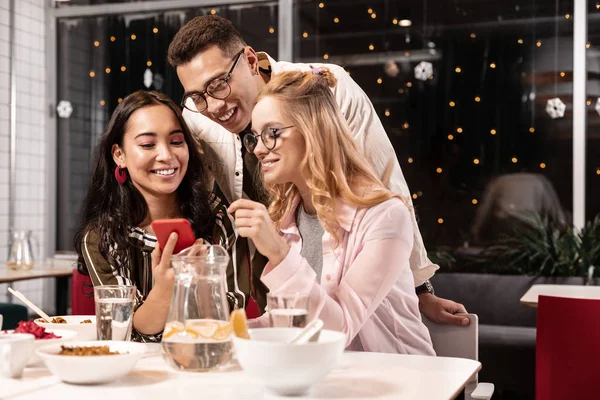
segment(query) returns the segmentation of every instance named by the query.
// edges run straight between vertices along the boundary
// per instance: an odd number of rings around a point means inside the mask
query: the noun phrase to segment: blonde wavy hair
[[[328,68],[311,68],[311,72],[289,71],[274,75],[268,84],[264,87],[257,100],[268,97],[276,100],[287,123],[294,125],[296,131],[304,137],[306,144],[306,153],[303,159],[301,173],[307,183],[311,193],[311,198],[321,224],[334,237],[336,247],[340,240],[335,233],[340,224],[335,214],[335,203],[339,198],[358,208],[374,206],[394,197],[402,198],[388,190],[382,182],[371,170],[365,157],[359,150],[353,139],[346,121],[339,109],[332,90],[338,81]],[[292,211],[293,201],[299,193],[297,187],[290,183],[270,185],[265,182],[265,188],[270,198],[269,214],[278,229]],[[388,179],[392,164],[389,165],[383,178],[384,182]]]

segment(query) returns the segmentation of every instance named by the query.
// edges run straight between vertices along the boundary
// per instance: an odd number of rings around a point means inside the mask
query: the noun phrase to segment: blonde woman
[[[330,88],[335,86],[337,80],[327,68],[318,68],[308,72],[292,71],[275,75],[260,94],[252,114],[252,132],[242,138],[247,151],[256,155],[261,165],[265,187],[271,197],[268,211],[263,204],[244,199],[236,200],[228,210],[235,215],[235,223],[240,235],[252,239],[259,252],[270,259],[260,278],[271,292],[309,292],[309,319],[317,317],[323,320],[326,328],[346,332],[348,350],[434,355],[429,334],[421,319],[409,261],[413,239],[413,233],[410,212],[406,202],[399,196],[389,191],[367,166],[367,162],[357,149]]]

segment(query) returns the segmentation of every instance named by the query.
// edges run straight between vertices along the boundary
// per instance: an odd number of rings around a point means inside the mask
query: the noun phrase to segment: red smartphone
[[[171,233],[173,232],[177,233],[178,237],[177,242],[174,249],[173,254],[177,254],[182,250],[193,245],[196,239],[191,225],[188,219],[180,218],[178,219],[168,219],[156,220],[151,223],[151,225],[157,238],[161,251],[163,250]]]

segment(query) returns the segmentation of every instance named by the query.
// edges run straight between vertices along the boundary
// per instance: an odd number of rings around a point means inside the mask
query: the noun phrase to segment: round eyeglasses
[[[231,87],[229,83],[233,72],[245,50],[243,48],[237,55],[233,64],[229,71],[225,77],[212,80],[203,92],[195,92],[184,95],[181,104],[181,106],[193,112],[197,112],[199,113],[204,111],[209,107],[205,95],[212,97],[219,100],[225,100],[231,93]]]
[[[276,141],[279,136],[281,136],[283,130],[294,127],[293,125],[279,128],[267,127],[261,131],[260,135],[256,135],[249,133],[244,136],[243,141],[244,146],[249,153],[254,154],[255,149],[258,143],[258,137],[260,137],[265,147],[269,150],[273,150],[276,145]]]

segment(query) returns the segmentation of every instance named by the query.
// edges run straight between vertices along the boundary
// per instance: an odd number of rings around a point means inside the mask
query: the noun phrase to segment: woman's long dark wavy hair
[[[176,192],[181,214],[190,221],[197,238],[211,236],[214,220],[214,216],[211,209],[207,177],[197,142],[189,130],[177,105],[165,95],[154,91],[138,91],[126,97],[116,108],[100,141],[95,153],[92,176],[86,200],[82,211],[81,224],[75,235],[74,242],[78,257],[78,271],[84,274],[88,273],[83,259],[82,250],[83,239],[88,232],[97,231],[100,254],[113,266],[117,268],[128,261],[129,230],[143,222],[148,212],[148,206],[143,196],[133,184],[130,178],[122,185],[117,182],[114,173],[117,166],[113,159],[112,148],[114,144],[122,146],[129,119],[134,112],[145,107],[157,105],[165,105],[171,109],[180,123],[189,152],[189,159],[186,173]]]

